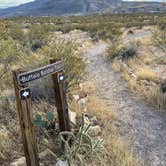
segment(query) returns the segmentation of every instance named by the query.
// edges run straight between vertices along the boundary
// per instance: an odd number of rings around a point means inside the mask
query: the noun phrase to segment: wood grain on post
[[[13,76],[13,77],[15,92],[16,99],[18,112],[19,116],[19,120],[22,136],[24,148],[24,151],[26,159],[27,166],[39,166],[39,160],[38,153],[35,136],[34,129],[33,121],[32,116],[32,110],[31,97],[29,97],[23,100],[20,99],[20,95],[19,93],[22,87],[20,87],[18,83],[17,76],[17,75],[22,72],[18,70],[12,72]],[[26,87],[25,85],[24,88]]]
[[[68,106],[66,96],[66,94],[64,90],[64,81],[59,81],[59,74],[63,73],[63,71],[59,71],[59,72],[52,75],[53,82],[54,84],[54,88],[55,94],[56,104],[58,115],[60,130],[61,131],[70,131],[70,123],[69,119]],[[55,60],[50,60],[51,65],[52,63],[56,63],[58,61],[54,59]]]

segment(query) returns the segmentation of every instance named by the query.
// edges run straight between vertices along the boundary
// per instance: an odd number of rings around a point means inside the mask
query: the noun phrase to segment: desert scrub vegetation
[[[126,54],[134,55],[135,51],[127,47],[125,48],[116,48],[118,44],[113,42],[121,35],[123,28],[148,25],[160,25],[165,23],[165,13],[153,15],[154,14],[120,15],[108,15],[88,16],[52,17],[38,17],[34,18],[28,17],[22,17],[0,20],[0,69],[0,92],[4,97],[3,92],[4,90],[11,91],[12,89],[11,70],[19,68],[32,69],[49,63],[50,58],[58,58],[62,59],[65,65],[66,79],[66,87],[71,94],[71,89],[79,83],[83,76],[86,65],[82,58],[77,45],[72,41],[66,41],[52,40],[51,36],[56,37],[55,32],[59,31],[64,34],[76,29],[87,32],[94,39],[102,39],[111,41],[114,45],[114,50],[110,50],[110,56],[127,59]],[[78,162],[78,158],[89,165],[89,163],[93,163],[95,165],[113,165],[120,166],[133,165],[131,166],[141,165],[137,159],[133,157],[126,147],[116,136],[114,136],[110,125],[113,120],[115,115],[111,112],[111,113],[100,107],[100,104],[91,100],[88,104],[88,113],[97,117],[102,127],[101,137],[103,141],[101,145],[105,147],[104,154],[102,154],[98,161],[93,158],[84,158],[82,155],[83,152],[88,152],[84,149],[79,149],[79,153],[80,157],[73,154],[69,156],[70,153],[66,153],[66,155],[61,157],[67,159],[72,156],[72,162]],[[5,99],[1,100],[0,111],[0,142],[1,140],[0,149],[0,165],[7,164],[15,158],[21,157],[23,153],[19,132],[18,121],[13,100],[9,100],[11,96],[5,94]],[[45,100],[40,102],[34,99],[33,101],[34,105],[38,104],[38,107],[34,109],[36,114],[40,111],[45,112],[52,109],[50,101]],[[43,95],[48,94],[48,86],[51,86],[48,78],[45,88],[41,87],[45,90],[40,89],[41,94],[40,95],[35,92],[41,99]],[[40,137],[45,136],[52,143],[52,139],[48,137],[47,133],[43,134],[43,131],[39,131],[37,138],[44,142]],[[77,104],[73,104],[72,109],[81,114],[84,110],[78,107]],[[75,146],[71,147],[70,152],[77,150],[78,140],[77,138]],[[42,150],[46,147],[41,142],[39,149]],[[73,137],[80,136],[81,132],[77,132]],[[94,145],[95,141],[87,146],[88,147]],[[56,147],[51,143],[51,148]],[[51,94],[48,98],[52,98]],[[8,141],[4,143],[4,139]],[[41,85],[41,81],[39,85],[37,88]],[[46,81],[45,79],[42,83]]]
[[[69,162],[69,165],[89,165],[89,162],[92,162],[92,164],[94,160],[99,161],[103,160],[103,157],[106,152],[105,148],[103,144],[103,140],[94,138],[89,135],[90,124],[86,124],[86,119],[84,113],[82,116],[82,124],[77,134],[74,135],[72,132],[61,132],[59,136],[61,141],[64,146],[64,153],[63,158]],[[65,139],[66,135],[68,139],[66,141]],[[72,143],[72,144],[70,143],[71,141]]]
[[[107,50],[106,57],[106,58],[111,60],[111,59],[113,60],[114,58],[118,59],[127,60],[136,56],[137,56],[137,47],[138,49],[137,43],[132,43],[132,44],[130,43],[126,45],[122,45],[119,41],[120,40],[116,40],[115,42],[114,40]]]
[[[0,165],[9,165],[10,162],[16,158],[19,158],[23,153],[22,148],[22,144],[20,139],[18,122],[15,105],[15,100],[13,94],[12,78],[11,71],[16,69],[23,68],[24,70],[28,70],[48,64],[50,59],[61,59],[65,65],[66,81],[66,89],[70,90],[69,89],[77,84],[82,77],[83,76],[86,65],[84,61],[81,57],[81,54],[78,48],[74,41],[60,41],[58,40],[52,41],[49,34],[55,32],[51,26],[50,30],[48,27],[40,25],[41,26],[33,26],[29,25],[28,28],[24,29],[24,25],[20,24],[13,24],[8,21],[6,22],[2,22],[2,26],[0,28],[1,37],[0,40],[0,85],[0,125],[1,123],[0,132],[0,138],[1,142],[0,147]],[[43,102],[40,105],[39,102],[44,97],[47,105],[43,111],[48,111],[50,103],[48,102],[53,102],[52,97],[48,92],[48,87],[51,86],[49,78],[48,80],[45,79],[41,81],[46,83],[48,85],[41,86],[41,82],[37,85],[31,86],[34,91],[33,95],[33,104],[39,103],[38,110],[33,112],[38,112],[42,108]],[[49,100],[45,98],[46,95]],[[41,136],[39,133],[38,138]],[[4,138],[6,141],[4,144]]]
[[[165,94],[162,92],[161,87],[162,79],[161,77],[155,69],[153,69],[152,65],[156,64],[161,65],[165,64],[164,63],[164,56],[159,57],[159,58],[154,55],[150,50],[151,44],[148,45],[148,44],[144,47],[147,47],[146,49],[143,47],[141,42],[135,41],[137,42],[130,43],[130,41],[127,45],[119,43],[120,42],[115,42],[111,44],[107,51],[106,57],[107,59],[112,61],[112,69],[117,72],[121,72],[123,77],[127,82],[130,89],[134,92],[146,99],[147,102],[153,104],[151,105],[155,106],[161,110],[166,107],[166,101]],[[143,49],[144,51],[143,53],[139,51]],[[149,50],[147,53],[147,49],[148,48]]]
[[[145,68],[140,68],[138,69],[137,69],[136,73],[137,79],[138,81],[142,80],[146,80],[150,82],[151,81],[156,82],[158,79],[157,74],[153,71],[151,69]]]
[[[83,77],[85,73],[86,64],[81,55],[81,53],[78,49],[78,46],[72,41],[54,41],[56,42],[51,42],[47,45],[43,47],[43,48],[39,50],[40,54],[41,54],[49,60],[50,59],[60,59],[63,61],[65,68],[65,82],[65,86],[68,90],[73,86],[78,85],[78,84]]]
[[[21,45],[18,44],[20,43],[16,43],[13,39],[9,37],[9,38],[5,40],[1,40],[0,43],[0,61],[1,65],[0,70],[0,79],[1,83],[3,80],[3,84],[2,82],[1,85],[0,90],[2,87],[2,89],[4,88],[3,85],[10,85],[11,83],[11,81],[9,81],[10,77],[10,73],[13,65],[17,64],[25,54],[25,53]]]
[[[25,43],[25,44],[27,47],[28,48],[33,51],[35,51],[43,46],[47,44],[48,38],[47,40],[48,31],[45,30],[43,26],[39,25],[32,25],[29,29]]]
[[[117,136],[118,131],[116,131],[113,127],[112,123],[114,122],[116,118],[116,114],[112,109],[110,106],[106,106],[99,100],[95,97],[88,95],[88,99],[86,107],[87,107],[86,112],[86,113],[90,119],[94,117],[98,118],[96,123],[102,127],[102,131],[99,137],[103,140],[102,146],[103,144],[104,148],[103,150],[104,150],[98,157],[93,159],[94,160],[88,160],[84,162],[88,165],[91,163],[93,165],[103,165],[114,166],[112,165],[121,166],[130,165],[134,166],[143,165],[143,163],[139,157],[137,156],[133,156],[131,151],[129,149],[127,144]],[[77,113],[80,118],[82,114],[82,112],[85,112],[85,109],[80,106],[77,102],[73,101],[72,100],[69,104],[69,108]],[[98,158],[99,156],[99,160],[97,160]]]
[[[7,23],[2,22],[2,26],[0,30],[1,35],[0,44],[0,76],[1,86],[0,88],[5,89],[11,88],[11,82],[12,84],[11,75],[11,70],[17,69],[19,68],[32,69],[41,65],[48,64],[50,59],[54,58],[55,59],[62,59],[65,66],[65,70],[67,74],[66,83],[66,89],[77,83],[81,78],[83,76],[86,65],[81,56],[81,54],[78,49],[79,45],[76,45],[74,41],[61,41],[56,39],[53,42],[50,36],[50,33],[54,32],[53,28],[49,28],[44,25],[34,25],[36,26],[31,25],[25,32],[23,29],[23,25],[17,25],[17,23],[8,25]]]
[[[153,33],[152,40],[154,45],[160,48],[165,52],[166,52],[166,28],[164,24],[163,26],[159,26],[155,29]]]

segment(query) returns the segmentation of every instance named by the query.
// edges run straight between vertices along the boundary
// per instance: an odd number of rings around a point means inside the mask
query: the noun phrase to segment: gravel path
[[[166,166],[166,115],[156,112],[155,109],[147,104],[137,96],[131,92],[127,87],[126,83],[120,75],[111,70],[111,64],[109,64],[103,59],[101,55],[105,52],[107,45],[102,43],[98,43],[90,48],[85,52],[85,57],[88,63],[89,78],[88,79],[93,81],[96,86],[96,96],[101,99],[103,103],[108,104],[113,104],[113,106],[117,112],[118,118],[117,122],[120,130],[122,130],[121,135],[126,139],[130,141],[133,149],[135,153],[139,154],[145,161],[145,165],[150,166]]]

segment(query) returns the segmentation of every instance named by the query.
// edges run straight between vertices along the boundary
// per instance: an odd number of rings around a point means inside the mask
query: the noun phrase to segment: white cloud
[[[8,7],[15,6],[25,3],[30,2],[35,0],[0,0],[0,8],[4,8]]]

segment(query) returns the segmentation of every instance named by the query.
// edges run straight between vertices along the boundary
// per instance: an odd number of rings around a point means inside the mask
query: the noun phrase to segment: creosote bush
[[[114,41],[116,42],[113,42],[110,46],[107,51],[106,58],[111,59],[117,58],[119,59],[126,60],[130,58],[132,58],[136,56],[137,56],[137,47],[138,47],[136,43],[132,44],[131,43],[125,46],[122,46],[119,41]]]
[[[5,39],[9,36],[8,35],[7,31],[8,31],[6,27],[6,24],[2,21],[0,21],[0,40]]]
[[[11,80],[11,72],[12,66],[18,63],[19,60],[20,62],[22,58],[25,54],[22,47],[19,43],[16,43],[13,39],[9,37],[9,38],[5,40],[1,40],[0,43],[0,79],[1,85],[0,89],[3,89],[4,84],[6,86],[11,84],[11,81],[8,80]]]
[[[166,27],[165,27],[162,29],[161,30],[158,26],[157,28],[153,33],[152,40],[154,45],[158,46],[160,48],[165,52],[166,52]]]
[[[49,59],[60,59],[63,61],[65,69],[65,85],[68,90],[74,85],[78,84],[81,79],[85,73],[86,64],[84,61],[82,56],[81,56],[77,46],[74,42],[70,41],[67,42],[63,41],[62,42],[58,41],[57,42],[51,43],[50,43],[42,48],[39,52]]]
[[[134,44],[130,44],[126,46],[122,47],[119,53],[119,55],[123,60],[135,57],[136,55],[137,57],[137,45],[135,42]]]
[[[25,41],[25,46],[30,49],[30,50],[35,51],[43,46],[47,44],[48,39],[47,38],[48,33],[49,32],[45,31],[44,27],[43,27],[40,25],[32,25],[30,28]]]
[[[114,58],[119,56],[120,51],[121,47],[120,49],[120,44],[119,40],[115,40],[117,41],[113,41],[113,42],[109,47],[107,50],[106,58],[112,60],[110,59],[114,59]]]
[[[17,25],[14,25],[10,28],[9,28],[8,32],[9,36],[13,38],[13,40],[20,41],[18,42],[23,42],[25,40],[25,36],[22,28],[20,25],[16,24]]]

